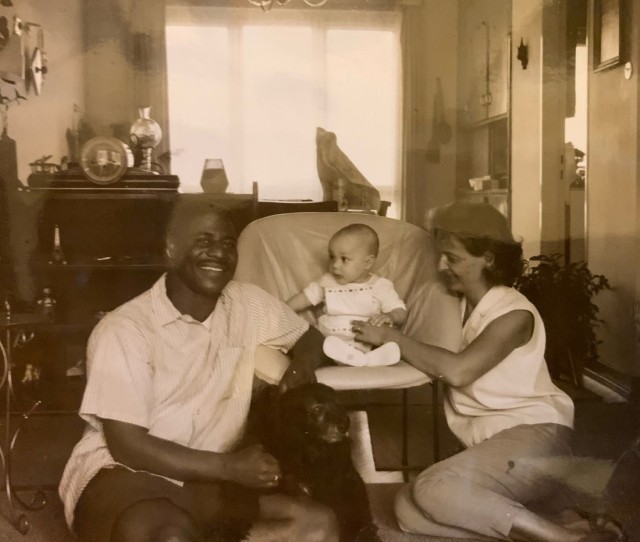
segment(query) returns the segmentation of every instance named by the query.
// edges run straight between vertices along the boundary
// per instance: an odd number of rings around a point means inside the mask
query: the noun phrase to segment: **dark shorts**
[[[123,468],[101,469],[90,482],[83,492],[76,506],[73,528],[81,542],[110,542],[112,528],[119,515],[138,502],[157,499],[167,499],[190,515],[201,529],[222,519],[237,518],[254,520],[258,515],[258,493],[232,483],[187,483],[182,487],[162,478],[143,472],[133,472]]]

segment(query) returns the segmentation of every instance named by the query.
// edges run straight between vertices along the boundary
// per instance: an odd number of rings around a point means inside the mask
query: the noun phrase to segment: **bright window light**
[[[392,201],[389,216],[400,216],[400,64],[399,21],[396,13],[314,12],[286,13],[274,18],[275,12],[246,14],[247,10],[208,8],[187,12],[174,7],[167,15],[167,50],[172,172],[180,176],[182,191],[199,191],[202,166],[206,157],[223,159],[229,182],[229,192],[250,193],[252,181],[258,181],[260,199],[323,199],[317,172],[315,134],[317,126],[336,133],[338,145],[368,180],[380,191],[382,199]]]

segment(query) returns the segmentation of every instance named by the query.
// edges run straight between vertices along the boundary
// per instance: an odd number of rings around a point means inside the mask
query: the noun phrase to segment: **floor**
[[[78,419],[67,415],[35,416],[25,425],[16,444],[16,459],[13,464],[14,484],[28,487],[43,484],[50,489],[45,493],[49,502],[40,512],[24,511],[30,525],[29,533],[24,537],[0,517],[0,540],[8,542],[70,542],[74,540],[64,528],[62,508],[54,489],[71,448],[80,436],[82,426]],[[636,406],[628,403],[607,403],[591,393],[580,392],[576,401],[576,447],[580,455],[605,459],[617,459],[639,431],[640,412]],[[396,470],[400,466],[401,450],[401,410],[398,404],[399,392],[376,392],[365,395],[357,394],[345,396],[345,401],[355,409],[365,404],[375,463],[378,469]],[[425,467],[433,462],[431,438],[430,388],[412,390],[409,396],[409,464],[417,468]],[[442,540],[433,538],[405,535],[398,530],[392,514],[392,501],[399,484],[374,484],[369,486],[371,504],[384,542]],[[619,507],[633,540],[640,541],[640,527],[638,520],[640,505],[629,508],[628,498]],[[444,457],[458,451],[457,442],[441,422],[441,451]],[[634,469],[631,476],[625,476],[621,483],[626,489],[633,479],[633,492],[640,494],[640,461],[629,467]],[[7,517],[8,509],[4,495],[0,495],[0,513]],[[34,492],[30,491],[20,494],[28,501]],[[397,477],[389,476],[388,481],[397,480]]]

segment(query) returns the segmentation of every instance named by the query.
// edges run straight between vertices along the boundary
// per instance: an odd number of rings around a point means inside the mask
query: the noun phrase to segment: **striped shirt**
[[[59,488],[60,496],[64,504],[67,523],[71,526],[77,501],[87,484],[100,469],[117,465],[108,450],[100,420],[106,418],[146,427],[150,434],[194,449],[222,452],[230,451],[242,435],[250,402],[253,382],[255,347],[261,344],[288,351],[308,328],[308,324],[284,304],[256,286],[231,281],[224,289],[211,316],[202,323],[178,311],[166,295],[165,275],[147,291],[106,315],[92,332],[87,349],[87,383],[79,413],[87,423],[84,435],[75,447],[67,464]]]

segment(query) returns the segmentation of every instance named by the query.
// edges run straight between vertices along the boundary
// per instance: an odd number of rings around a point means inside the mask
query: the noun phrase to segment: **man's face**
[[[234,226],[222,216],[212,213],[206,213],[192,216],[169,242],[169,253],[172,265],[181,281],[192,291],[202,296],[217,298],[221,292],[234,275],[238,259],[237,248],[237,236]]]

